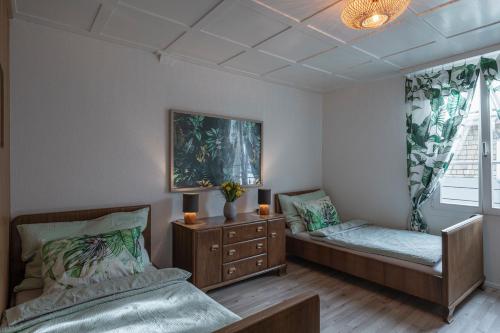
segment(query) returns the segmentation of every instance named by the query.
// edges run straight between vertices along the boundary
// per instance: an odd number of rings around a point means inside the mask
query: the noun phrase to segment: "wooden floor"
[[[410,296],[301,260],[288,258],[288,275],[279,277],[275,274],[270,274],[249,280],[227,287],[209,292],[211,297],[240,316],[244,317],[306,290],[313,290],[321,296],[321,332],[491,332],[500,332],[500,291],[491,289],[475,292],[457,309],[454,322],[449,325],[442,321],[437,306]]]

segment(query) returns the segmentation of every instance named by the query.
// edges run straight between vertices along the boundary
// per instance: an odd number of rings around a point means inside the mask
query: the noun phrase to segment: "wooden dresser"
[[[182,220],[173,222],[173,264],[192,273],[192,283],[205,291],[219,287],[274,270],[281,274],[286,272],[285,253],[285,219],[283,215],[275,214],[263,216],[253,213],[238,214],[236,220],[226,220],[224,216],[199,219],[198,224],[186,225]]]

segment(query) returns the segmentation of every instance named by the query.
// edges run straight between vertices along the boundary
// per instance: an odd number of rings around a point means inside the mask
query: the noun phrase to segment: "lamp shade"
[[[406,10],[411,1],[412,0],[347,0],[341,15],[341,19],[345,25],[353,29],[371,29],[378,28],[394,20]]]
[[[269,189],[258,189],[258,204],[261,205],[270,205],[271,203],[271,190]]]
[[[199,194],[195,193],[186,193],[184,194],[183,195],[183,211],[184,213],[189,212],[198,212],[199,206]]]

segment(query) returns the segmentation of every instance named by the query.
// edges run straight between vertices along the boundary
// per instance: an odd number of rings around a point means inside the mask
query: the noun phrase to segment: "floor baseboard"
[[[489,281],[485,281],[485,286],[490,288],[500,290],[500,284],[491,282]]]

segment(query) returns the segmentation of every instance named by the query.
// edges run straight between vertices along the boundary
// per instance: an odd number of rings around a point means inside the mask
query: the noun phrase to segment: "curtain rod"
[[[489,53],[492,53],[500,51],[500,43],[486,47],[466,52],[460,54],[430,62],[422,64],[401,69],[400,72],[405,75],[411,74],[435,67],[450,65],[456,62],[463,61],[468,59],[485,55]]]

